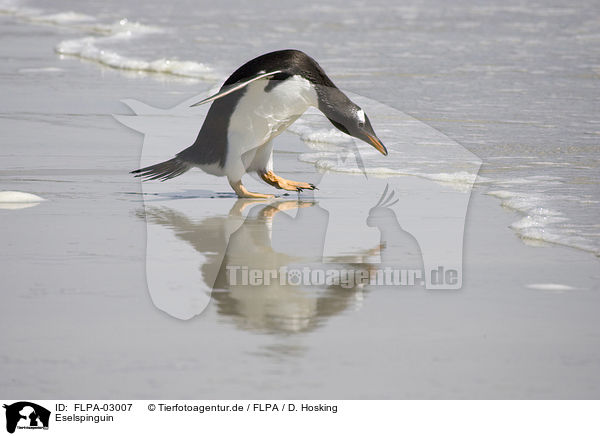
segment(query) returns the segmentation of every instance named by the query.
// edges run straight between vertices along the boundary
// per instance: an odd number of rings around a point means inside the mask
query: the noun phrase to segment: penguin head
[[[338,129],[373,146],[377,150],[385,156],[387,156],[388,152],[386,148],[376,135],[368,117],[360,107],[354,105],[355,107],[344,121],[344,122],[341,126],[334,124]]]
[[[327,99],[321,99],[319,108],[336,128],[345,133],[369,144],[385,156],[389,153],[386,148],[376,135],[369,119],[364,110],[350,100],[347,96],[337,89],[332,92],[328,92]]]

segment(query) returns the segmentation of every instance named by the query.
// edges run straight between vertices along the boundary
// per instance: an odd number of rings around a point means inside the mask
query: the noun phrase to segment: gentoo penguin
[[[180,175],[195,166],[210,174],[227,177],[232,188],[239,197],[268,198],[274,195],[249,192],[242,183],[242,175],[253,170],[267,183],[279,189],[298,191],[316,188],[312,184],[284,179],[273,172],[273,139],[287,128],[311,106],[318,108],[332,123],[335,127],[345,133],[369,143],[381,153],[387,156],[387,150],[377,137],[365,112],[338,89],[315,60],[299,50],[281,50],[262,55],[241,66],[227,79],[218,93],[191,106],[213,102],[210,108],[194,144],[180,152],[173,159],[131,172],[137,177],[142,177],[146,180],[166,180]]]

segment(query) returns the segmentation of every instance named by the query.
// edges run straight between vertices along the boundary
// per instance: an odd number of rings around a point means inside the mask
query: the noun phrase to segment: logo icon
[[[31,402],[22,401],[7,405],[2,405],[6,410],[6,428],[9,433],[14,433],[16,429],[48,429],[51,412],[43,407]]]
[[[231,307],[246,307],[237,298],[251,298],[253,308],[260,292],[267,301],[262,307],[273,308],[273,294],[281,298],[281,317],[290,317],[290,301],[295,301],[294,286],[324,286],[312,281],[313,274],[330,270],[360,272],[362,278],[350,287],[359,291],[354,285],[371,283],[371,277],[383,277],[374,283],[411,283],[407,276],[395,276],[393,271],[410,273],[416,285],[428,289],[454,290],[462,287],[463,238],[470,196],[482,161],[460,144],[417,119],[380,102],[350,93],[349,97],[361,107],[367,107],[390,154],[382,161],[379,153],[363,141],[341,137],[330,127],[330,120],[318,113],[305,112],[292,128],[282,133],[282,146],[295,151],[278,154],[278,166],[287,168],[290,177],[301,177],[318,186],[319,191],[300,192],[295,196],[269,200],[239,199],[211,175],[199,170],[192,175],[170,178],[167,184],[156,180],[143,183],[144,207],[138,215],[147,225],[146,273],[149,295],[156,307],[178,319],[187,320],[201,313],[208,305],[211,298],[231,297]],[[198,124],[208,107],[189,108],[201,98],[197,96],[169,109],[158,109],[133,100],[123,100],[136,115],[114,115],[123,124],[145,135],[140,167],[151,166],[180,152],[182,144],[191,144],[198,135]],[[253,293],[231,292],[226,272],[243,275],[241,286],[253,286]],[[268,274],[270,280],[272,271],[287,271],[283,280],[260,284],[255,280]],[[307,319],[306,312],[300,311],[289,319]],[[326,285],[318,292],[319,298],[333,290]],[[358,276],[353,273],[344,279],[347,285]],[[284,287],[285,291],[273,293],[272,286]],[[310,310],[322,304],[309,303]],[[284,300],[287,290],[294,295]],[[368,272],[368,281],[362,275],[362,271]]]

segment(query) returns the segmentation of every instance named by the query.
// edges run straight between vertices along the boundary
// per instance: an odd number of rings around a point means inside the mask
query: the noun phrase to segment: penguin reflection
[[[208,286],[213,288],[212,299],[217,305],[219,313],[232,318],[240,328],[274,333],[279,332],[293,333],[310,330],[318,326],[327,318],[345,310],[362,297],[360,284],[349,287],[336,286],[308,287],[297,286],[275,280],[256,286],[241,285],[237,277],[232,281],[231,269],[243,266],[251,270],[278,270],[282,267],[299,268],[306,266],[324,269],[328,267],[322,263],[323,246],[329,218],[328,212],[313,202],[284,200],[266,204],[258,200],[239,199],[233,206],[227,216],[218,216],[207,218],[200,222],[195,222],[183,214],[166,207],[147,207],[145,219],[172,229],[177,237],[188,242],[208,260],[201,266],[202,276]],[[294,218],[282,212],[298,209]],[[242,214],[247,207],[251,207],[245,220]]]

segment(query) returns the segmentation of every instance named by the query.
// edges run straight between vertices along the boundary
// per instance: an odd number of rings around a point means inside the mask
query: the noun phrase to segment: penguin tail
[[[178,176],[186,172],[193,167],[192,165],[179,157],[174,158],[157,164],[129,172],[136,177],[141,177],[144,181],[153,180],[157,180],[164,181]]]

